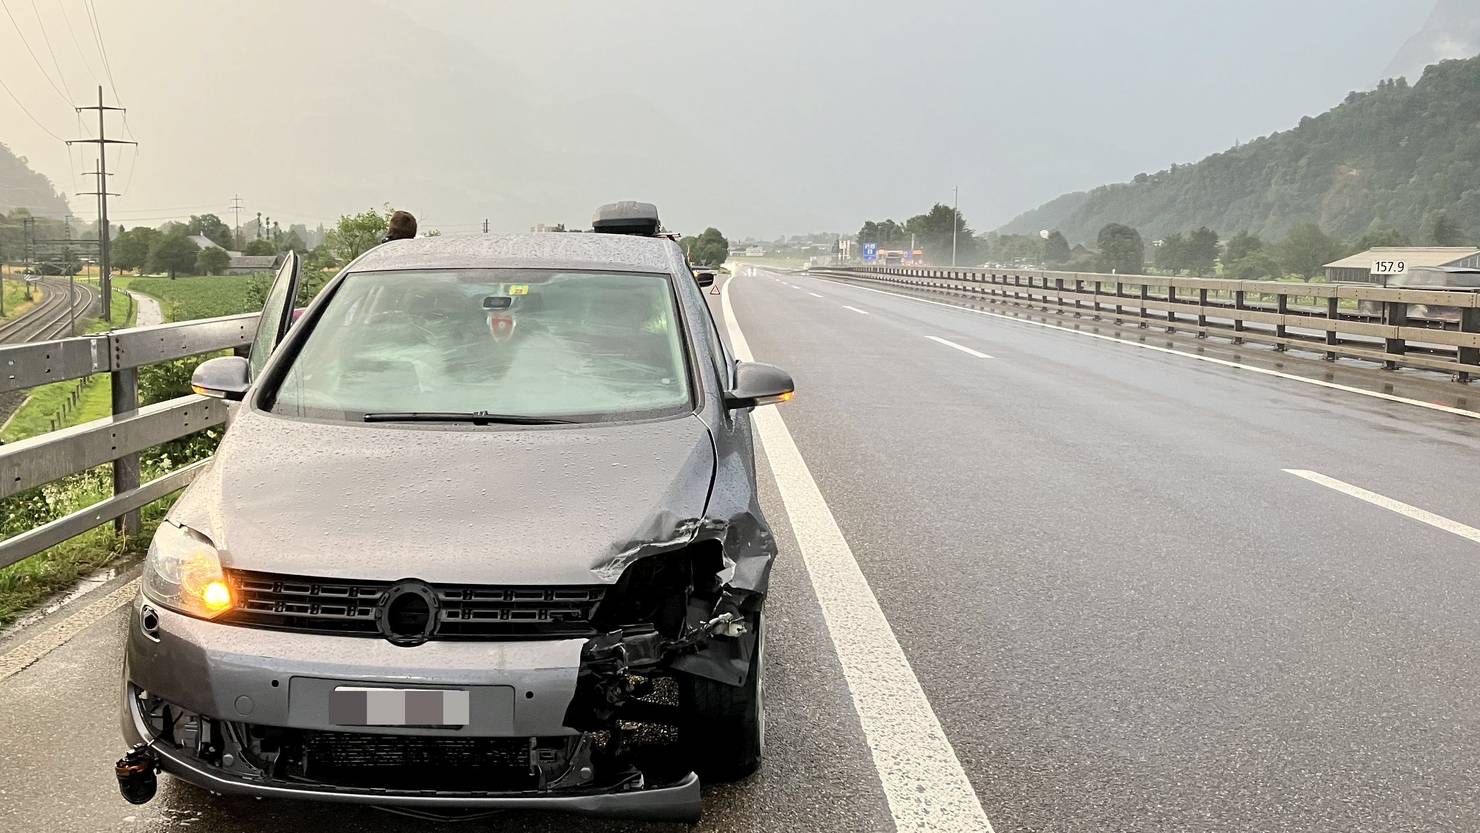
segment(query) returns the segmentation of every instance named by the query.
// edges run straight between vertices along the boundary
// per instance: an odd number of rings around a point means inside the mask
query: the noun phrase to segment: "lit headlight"
[[[142,582],[144,593],[155,603],[184,614],[211,619],[232,607],[233,600],[215,548],[205,537],[189,529],[166,521],[160,524],[152,540],[144,567]]]

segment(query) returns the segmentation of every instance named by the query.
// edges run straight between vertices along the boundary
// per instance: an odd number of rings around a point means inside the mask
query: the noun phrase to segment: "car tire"
[[[746,778],[759,768],[763,756],[765,737],[764,670],[765,627],[764,618],[758,617],[756,644],[746,681],[736,686],[693,675],[682,675],[679,680],[680,716],[679,739],[694,770],[704,782],[730,782]]]

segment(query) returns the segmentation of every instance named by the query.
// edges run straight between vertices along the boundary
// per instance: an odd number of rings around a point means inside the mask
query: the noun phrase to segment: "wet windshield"
[[[351,273],[329,302],[277,390],[271,411],[288,415],[361,420],[368,414],[411,412],[479,413],[570,421],[595,421],[640,418],[677,412],[689,406],[690,390],[672,287],[666,274],[485,269]]]

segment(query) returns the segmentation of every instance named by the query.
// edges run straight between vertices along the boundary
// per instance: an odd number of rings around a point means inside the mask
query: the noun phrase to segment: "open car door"
[[[249,379],[255,380],[275,348],[281,343],[291,324],[300,281],[301,261],[297,253],[289,250],[267,295],[250,351],[248,362]]]

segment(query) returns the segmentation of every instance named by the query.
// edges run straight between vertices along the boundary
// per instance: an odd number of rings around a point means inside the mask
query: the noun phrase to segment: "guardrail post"
[[[1461,312],[1460,331],[1467,333],[1480,333],[1480,308],[1462,308]],[[1458,347],[1458,359],[1461,364],[1480,365],[1480,348],[1472,347]],[[1467,383],[1471,380],[1471,374],[1467,371],[1459,371],[1456,375],[1456,381]]]
[[[1333,293],[1327,300],[1327,319],[1332,322],[1339,320],[1339,298]],[[1325,333],[1325,343],[1329,346],[1335,346],[1339,344],[1338,334],[1333,323]],[[1324,360],[1334,362],[1337,358],[1337,353],[1328,350],[1324,356]]]
[[[1095,315],[1094,316],[1095,320],[1099,320],[1102,309],[1101,303],[1099,299],[1102,292],[1102,280],[1094,280],[1094,299],[1092,304]]]
[[[1140,296],[1141,302],[1139,316],[1142,320],[1139,325],[1140,329],[1149,327],[1145,320],[1149,318],[1149,310],[1147,306],[1149,299],[1149,286],[1143,283],[1140,287]]]
[[[1207,334],[1206,330],[1207,322],[1206,310],[1208,297],[1208,290],[1205,288],[1199,288],[1198,295],[1199,313],[1197,317],[1197,322],[1199,329],[1196,338],[1206,338]]]
[[[1054,278],[1054,289],[1056,297],[1056,304],[1061,310],[1065,306],[1063,295],[1064,283],[1062,278]],[[1048,281],[1045,276],[1045,283]]]
[[[1241,289],[1234,291],[1234,307],[1236,311],[1247,309],[1245,301],[1245,291]],[[1234,323],[1234,332],[1242,332],[1245,328],[1243,319],[1237,316],[1237,312],[1235,312]],[[1242,344],[1244,340],[1239,336],[1234,336],[1232,340],[1232,344]]]
[[[1177,319],[1174,307],[1177,301],[1176,287],[1169,283],[1167,289],[1167,296],[1168,308],[1166,312],[1166,319],[1171,326],[1166,327],[1167,333],[1172,333],[1176,331],[1175,323]]]
[[[1402,327],[1408,325],[1407,303],[1384,301],[1384,322],[1391,326]],[[1406,353],[1406,341],[1401,338],[1385,338],[1385,352],[1392,355],[1402,355]],[[1384,361],[1384,369],[1393,370],[1399,368],[1396,360],[1389,359]]]
[[[128,368],[111,372],[111,396],[112,412],[115,416],[138,409],[137,368]],[[113,460],[113,493],[117,495],[137,488],[140,484],[140,463],[138,454],[130,454]],[[115,529],[127,536],[137,535],[140,528],[140,518],[138,510],[133,510],[115,519]]]
[[[1283,293],[1276,296],[1277,313],[1284,317],[1288,312],[1288,296]],[[1286,338],[1287,330],[1282,318],[1280,323],[1276,324],[1275,331],[1276,338],[1281,339]],[[1280,342],[1275,345],[1274,350],[1278,352],[1283,352],[1287,350],[1287,344]]]
[[[1123,306],[1118,299],[1114,306],[1115,322],[1118,325],[1122,323],[1123,310]],[[1125,298],[1122,285],[1118,280],[1114,282],[1114,294],[1117,299]]]

